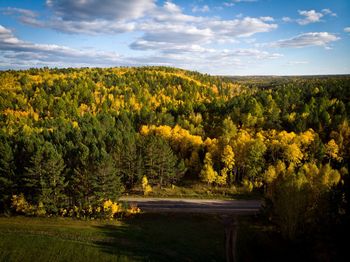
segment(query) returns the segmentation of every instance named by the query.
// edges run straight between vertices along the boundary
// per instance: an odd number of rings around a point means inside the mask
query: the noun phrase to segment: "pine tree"
[[[102,158],[95,166],[92,179],[93,179],[92,186],[93,184],[93,192],[94,198],[96,203],[102,200],[109,200],[116,201],[120,195],[122,191],[122,185],[116,169],[111,157],[104,152],[102,154]]]
[[[163,139],[159,137],[155,136],[148,136],[145,142],[144,149],[144,155],[145,173],[148,178],[158,182],[161,186],[175,180],[177,174],[177,159],[168,143]]]
[[[39,147],[30,160],[30,166],[26,168],[26,187],[30,189],[30,191],[33,195],[31,197],[33,201],[37,203],[42,202],[47,210],[51,212],[57,212],[59,206],[63,204],[66,197],[64,192],[66,185],[63,171],[65,167],[62,157],[56,150],[52,144],[46,141],[42,146]]]
[[[0,139],[0,195],[0,211],[4,209],[8,208],[10,199],[12,195],[15,183],[14,179],[15,171],[15,167],[13,153],[12,149],[9,143],[4,139]]]

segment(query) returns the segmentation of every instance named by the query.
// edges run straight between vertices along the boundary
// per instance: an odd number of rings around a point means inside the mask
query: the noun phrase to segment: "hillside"
[[[270,200],[274,206],[283,205],[281,194],[288,199],[303,186],[307,192],[308,201],[303,208],[317,208],[308,204],[336,187],[335,195],[345,193],[348,185],[340,182],[345,180],[349,161],[350,137],[349,117],[350,111],[350,76],[326,77],[306,77],[274,78],[267,81],[259,78],[238,78],[218,77],[167,67],[141,67],[133,68],[32,69],[21,71],[0,71],[0,166],[1,210],[10,208],[12,195],[22,195],[29,205],[42,205],[47,213],[58,214],[62,209],[76,207],[83,210],[89,206],[93,208],[103,200],[117,200],[121,193],[142,185],[144,191],[151,194],[152,187],[169,187],[182,184],[187,181],[213,189],[243,187],[246,192],[261,192]],[[332,205],[343,208],[345,203],[340,200]]]

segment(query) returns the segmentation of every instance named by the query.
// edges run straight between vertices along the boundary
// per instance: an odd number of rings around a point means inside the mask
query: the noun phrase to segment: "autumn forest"
[[[113,218],[122,207],[116,204],[121,195],[140,189],[142,194],[153,196],[152,188],[172,188],[195,184],[209,191],[218,189],[235,191],[260,197],[265,200],[264,211],[271,222],[277,226],[285,238],[292,239],[307,231],[314,232],[321,225],[337,225],[348,218],[350,190],[348,175],[350,152],[350,76],[288,77],[219,77],[168,67],[121,67],[113,68],[50,69],[46,68],[17,71],[11,70],[0,72],[0,212],[40,216],[66,216],[92,218],[107,216]]]

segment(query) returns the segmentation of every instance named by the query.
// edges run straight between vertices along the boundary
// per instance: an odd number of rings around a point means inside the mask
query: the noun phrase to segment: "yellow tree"
[[[218,175],[216,171],[213,169],[212,158],[211,154],[208,151],[205,156],[203,169],[201,171],[201,177],[203,181],[208,183],[208,185],[213,183],[218,180],[217,179]]]
[[[220,173],[219,181],[216,182],[220,185],[225,185],[227,181],[227,177],[229,177],[231,183],[234,179],[232,176],[232,170],[234,166],[235,162],[234,156],[235,157],[232,147],[230,145],[226,145],[224,148],[221,158],[221,160],[224,165],[224,166]]]
[[[342,159],[339,155],[339,147],[335,141],[336,140],[332,139],[326,144],[326,150],[325,148],[326,154],[330,160],[333,159],[337,161],[341,161]]]

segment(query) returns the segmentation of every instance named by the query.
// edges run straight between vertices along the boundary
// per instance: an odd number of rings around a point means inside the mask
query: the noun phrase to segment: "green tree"
[[[35,195],[31,196],[36,203],[42,202],[47,210],[51,212],[56,213],[58,209],[66,201],[66,196],[64,192],[66,185],[64,174],[63,172],[65,167],[62,157],[56,150],[52,144],[46,141],[42,146],[39,147],[30,160],[30,166],[26,167],[26,187],[34,189]]]
[[[144,146],[144,157],[145,173],[149,179],[151,179],[154,181],[158,180],[160,186],[176,181],[178,176],[182,174],[179,171],[177,165],[177,158],[174,154],[169,144],[163,138],[151,135],[147,137]]]
[[[96,164],[94,168],[92,179],[93,193],[96,200],[92,202],[98,203],[102,200],[107,200],[109,199],[116,202],[123,190],[123,187],[121,183],[120,178],[114,164],[113,158],[104,152],[103,152],[100,160]]]
[[[264,143],[261,139],[257,139],[250,142],[249,141],[245,163],[245,167],[244,169],[247,176],[249,180],[253,181],[256,179],[262,178],[263,172],[265,165],[265,160],[264,155],[267,149],[266,145]]]
[[[1,136],[0,139],[0,196],[0,211],[9,208],[9,202],[14,191],[15,183],[15,166],[13,152],[11,146],[5,138]]]

